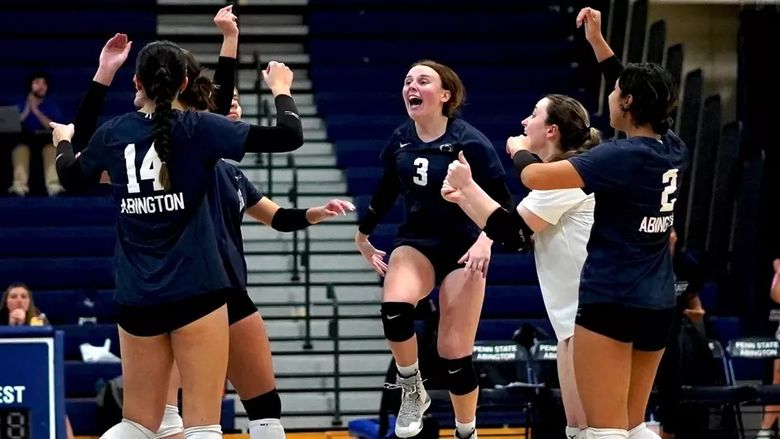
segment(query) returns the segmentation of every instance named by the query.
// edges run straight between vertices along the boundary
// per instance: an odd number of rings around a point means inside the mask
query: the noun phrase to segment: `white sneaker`
[[[766,429],[760,429],[756,436],[756,439],[769,439],[774,437],[772,430]]]
[[[406,438],[415,436],[421,432],[423,426],[422,419],[424,413],[429,407],[431,403],[431,399],[424,388],[420,372],[418,371],[415,375],[405,378],[397,375],[396,384],[385,384],[387,389],[402,388],[402,393],[401,406],[396,420],[395,429],[395,434],[400,438]]]

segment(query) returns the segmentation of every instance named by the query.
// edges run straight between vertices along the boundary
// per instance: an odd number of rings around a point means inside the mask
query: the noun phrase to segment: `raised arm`
[[[613,87],[623,69],[622,64],[609,45],[603,35],[601,29],[602,25],[601,12],[593,8],[585,7],[579,12],[576,19],[576,24],[578,28],[584,26],[585,37],[591,46],[598,61],[608,87]]]
[[[237,51],[239,31],[237,24],[237,18],[232,11],[233,6],[231,5],[223,8],[216,14],[213,21],[223,35],[223,40],[217,67],[214,76],[213,82],[215,91],[214,102],[216,105],[215,113],[225,115],[229,114],[235,85],[235,80],[237,61]]]
[[[127,35],[118,33],[106,42],[100,54],[98,68],[89,87],[80,104],[76,114],[75,125],[80,128],[74,135],[72,142],[75,152],[81,151],[87,144],[97,128],[97,122],[102,109],[106,94],[117,72],[125,62],[132,47],[132,41],[128,41]]]
[[[276,119],[276,126],[266,127],[253,125],[250,129],[246,144],[246,151],[253,152],[288,152],[298,149],[303,143],[303,132],[300,117],[290,91],[294,73],[282,63],[272,61],[262,73],[265,80],[274,96],[277,114]]]

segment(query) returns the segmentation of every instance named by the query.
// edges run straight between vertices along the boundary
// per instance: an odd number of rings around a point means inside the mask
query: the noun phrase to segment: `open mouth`
[[[422,105],[423,102],[421,98],[417,97],[410,97],[408,100],[410,108],[413,109],[417,108]]]

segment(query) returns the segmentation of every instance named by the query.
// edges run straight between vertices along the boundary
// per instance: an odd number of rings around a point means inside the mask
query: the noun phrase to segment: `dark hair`
[[[548,100],[546,111],[547,117],[544,124],[557,126],[560,134],[561,154],[553,158],[552,161],[567,159],[588,149],[600,143],[601,139],[600,132],[595,128],[591,127],[587,110],[579,101],[569,96],[557,94],[551,94],[544,97]]]
[[[19,282],[14,282],[9,285],[2,296],[2,303],[0,303],[0,314],[6,319],[9,313],[7,306],[7,301],[12,289],[17,288],[24,288],[28,293],[30,304],[25,316],[25,324],[29,324],[32,318],[40,315],[41,314],[37,307],[35,306],[31,289],[26,284]]]
[[[631,95],[633,99],[629,109],[621,108],[625,111],[629,111],[633,117],[634,123],[638,126],[650,124],[655,133],[664,134],[670,129],[674,122],[671,116],[677,104],[677,88],[668,72],[658,64],[650,63],[629,63],[619,77],[618,83],[621,90],[621,97]]]
[[[180,93],[178,98],[180,102],[189,107],[199,111],[213,111],[217,108],[213,98],[214,87],[211,80],[203,75],[205,71],[198,62],[190,51],[182,49],[183,54],[186,62],[188,83],[187,88]]]
[[[443,89],[450,92],[450,99],[444,103],[442,111],[444,115],[451,118],[457,116],[460,108],[463,104],[466,98],[466,93],[464,85],[462,81],[459,77],[450,67],[432,60],[420,60],[411,66],[414,67],[419,65],[429,67],[438,73],[441,79]]]
[[[34,72],[28,76],[25,85],[26,89],[26,93],[30,93],[32,90],[32,84],[34,80],[39,79],[44,79],[48,87],[50,83],[50,79],[47,73],[41,72]]]
[[[154,147],[162,163],[159,176],[162,185],[167,192],[171,189],[171,182],[168,163],[173,158],[173,151],[170,144],[170,132],[172,112],[171,104],[186,76],[186,60],[180,47],[169,41],[155,41],[144,46],[139,53],[136,64],[136,74],[144,88],[147,97],[155,102],[156,108],[153,117],[153,127]]]

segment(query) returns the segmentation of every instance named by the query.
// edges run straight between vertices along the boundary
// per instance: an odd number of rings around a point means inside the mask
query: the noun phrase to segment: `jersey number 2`
[[[674,205],[677,199],[669,199],[677,189],[678,169],[670,169],[662,175],[662,184],[664,185],[664,189],[662,193],[660,212],[670,212],[674,210]]]
[[[153,180],[153,185],[154,191],[160,191],[164,189],[159,178],[159,174],[162,163],[154,147],[153,142],[143,159],[140,170],[140,180]],[[136,172],[136,164],[135,166],[136,153],[135,144],[128,144],[124,152],[128,182],[127,187],[128,193],[140,193],[140,186]]]
[[[414,183],[420,186],[426,186],[428,181],[428,173],[427,175],[428,167],[428,159],[419,157],[413,161],[414,166],[417,167],[416,175],[412,178]]]

